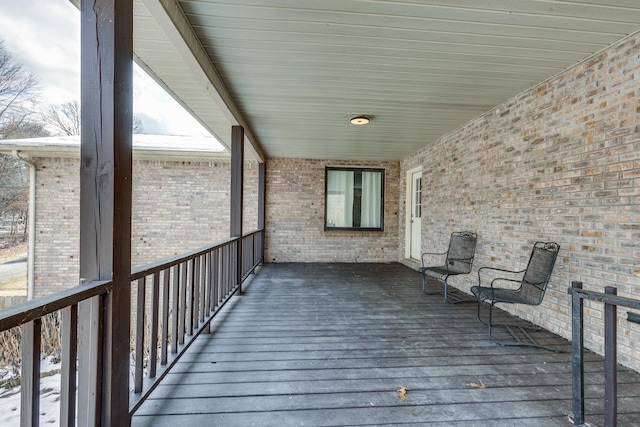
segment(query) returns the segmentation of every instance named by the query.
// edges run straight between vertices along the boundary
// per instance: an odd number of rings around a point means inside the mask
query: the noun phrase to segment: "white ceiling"
[[[228,147],[231,125],[243,124],[254,158],[287,157],[334,159],[397,160],[416,151],[517,94],[583,60],[640,28],[640,0],[402,0],[135,0],[134,49],[138,61],[166,87]],[[350,117],[363,113],[373,119],[369,125],[357,127],[349,124]]]

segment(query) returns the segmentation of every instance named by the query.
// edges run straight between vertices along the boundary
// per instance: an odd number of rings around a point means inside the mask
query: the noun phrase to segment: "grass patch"
[[[25,271],[19,273],[11,276],[0,279],[0,296],[27,296],[27,273],[25,267]],[[0,249],[0,264],[17,259],[27,257],[28,251],[28,242],[19,242],[11,246]]]
[[[19,296],[27,294],[27,273],[23,272],[7,278],[0,280],[0,296]]]
[[[19,258],[26,257],[28,252],[28,242],[24,242],[18,243],[10,247],[0,249],[0,263],[4,263],[4,262],[13,260]]]

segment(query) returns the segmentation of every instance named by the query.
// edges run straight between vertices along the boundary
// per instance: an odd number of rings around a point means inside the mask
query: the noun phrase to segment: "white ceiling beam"
[[[248,142],[249,154],[260,161],[265,161],[265,155],[259,144],[248,123],[245,119],[198,39],[195,33],[178,4],[173,0],[142,0],[142,2],[163,30],[188,65],[198,83],[211,97],[215,104],[228,120],[230,126],[239,125],[243,127],[245,132],[245,138]],[[220,140],[222,144],[229,150],[228,142]],[[224,129],[225,133],[230,133],[230,129]]]

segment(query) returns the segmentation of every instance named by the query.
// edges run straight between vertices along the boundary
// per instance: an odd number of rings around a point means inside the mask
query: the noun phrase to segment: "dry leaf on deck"
[[[486,385],[480,380],[479,379],[479,383],[475,383],[471,382],[466,383],[467,386],[475,388],[485,389],[486,387]]]
[[[410,390],[410,389],[404,386],[402,386],[396,391],[398,392],[398,396],[401,400],[405,400],[407,399],[406,394],[407,391]]]

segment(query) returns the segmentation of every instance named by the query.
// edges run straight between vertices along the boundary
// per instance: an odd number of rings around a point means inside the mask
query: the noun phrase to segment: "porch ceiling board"
[[[201,51],[194,53],[203,69],[211,66],[227,91],[252,140],[269,157],[283,157],[400,160],[525,90],[582,61],[625,36],[640,29],[640,2],[628,0],[467,0],[420,0],[387,1],[371,0],[144,0],[144,4],[175,4],[194,38],[185,43]],[[211,99],[201,84],[190,85],[189,76],[194,76],[166,59],[180,58],[184,51],[168,49],[158,31],[167,32],[166,23],[152,25],[147,16],[139,15],[136,52],[162,82],[214,132],[228,132],[223,121],[212,117]],[[370,125],[357,127],[348,124],[350,117],[364,113],[372,118]]]

